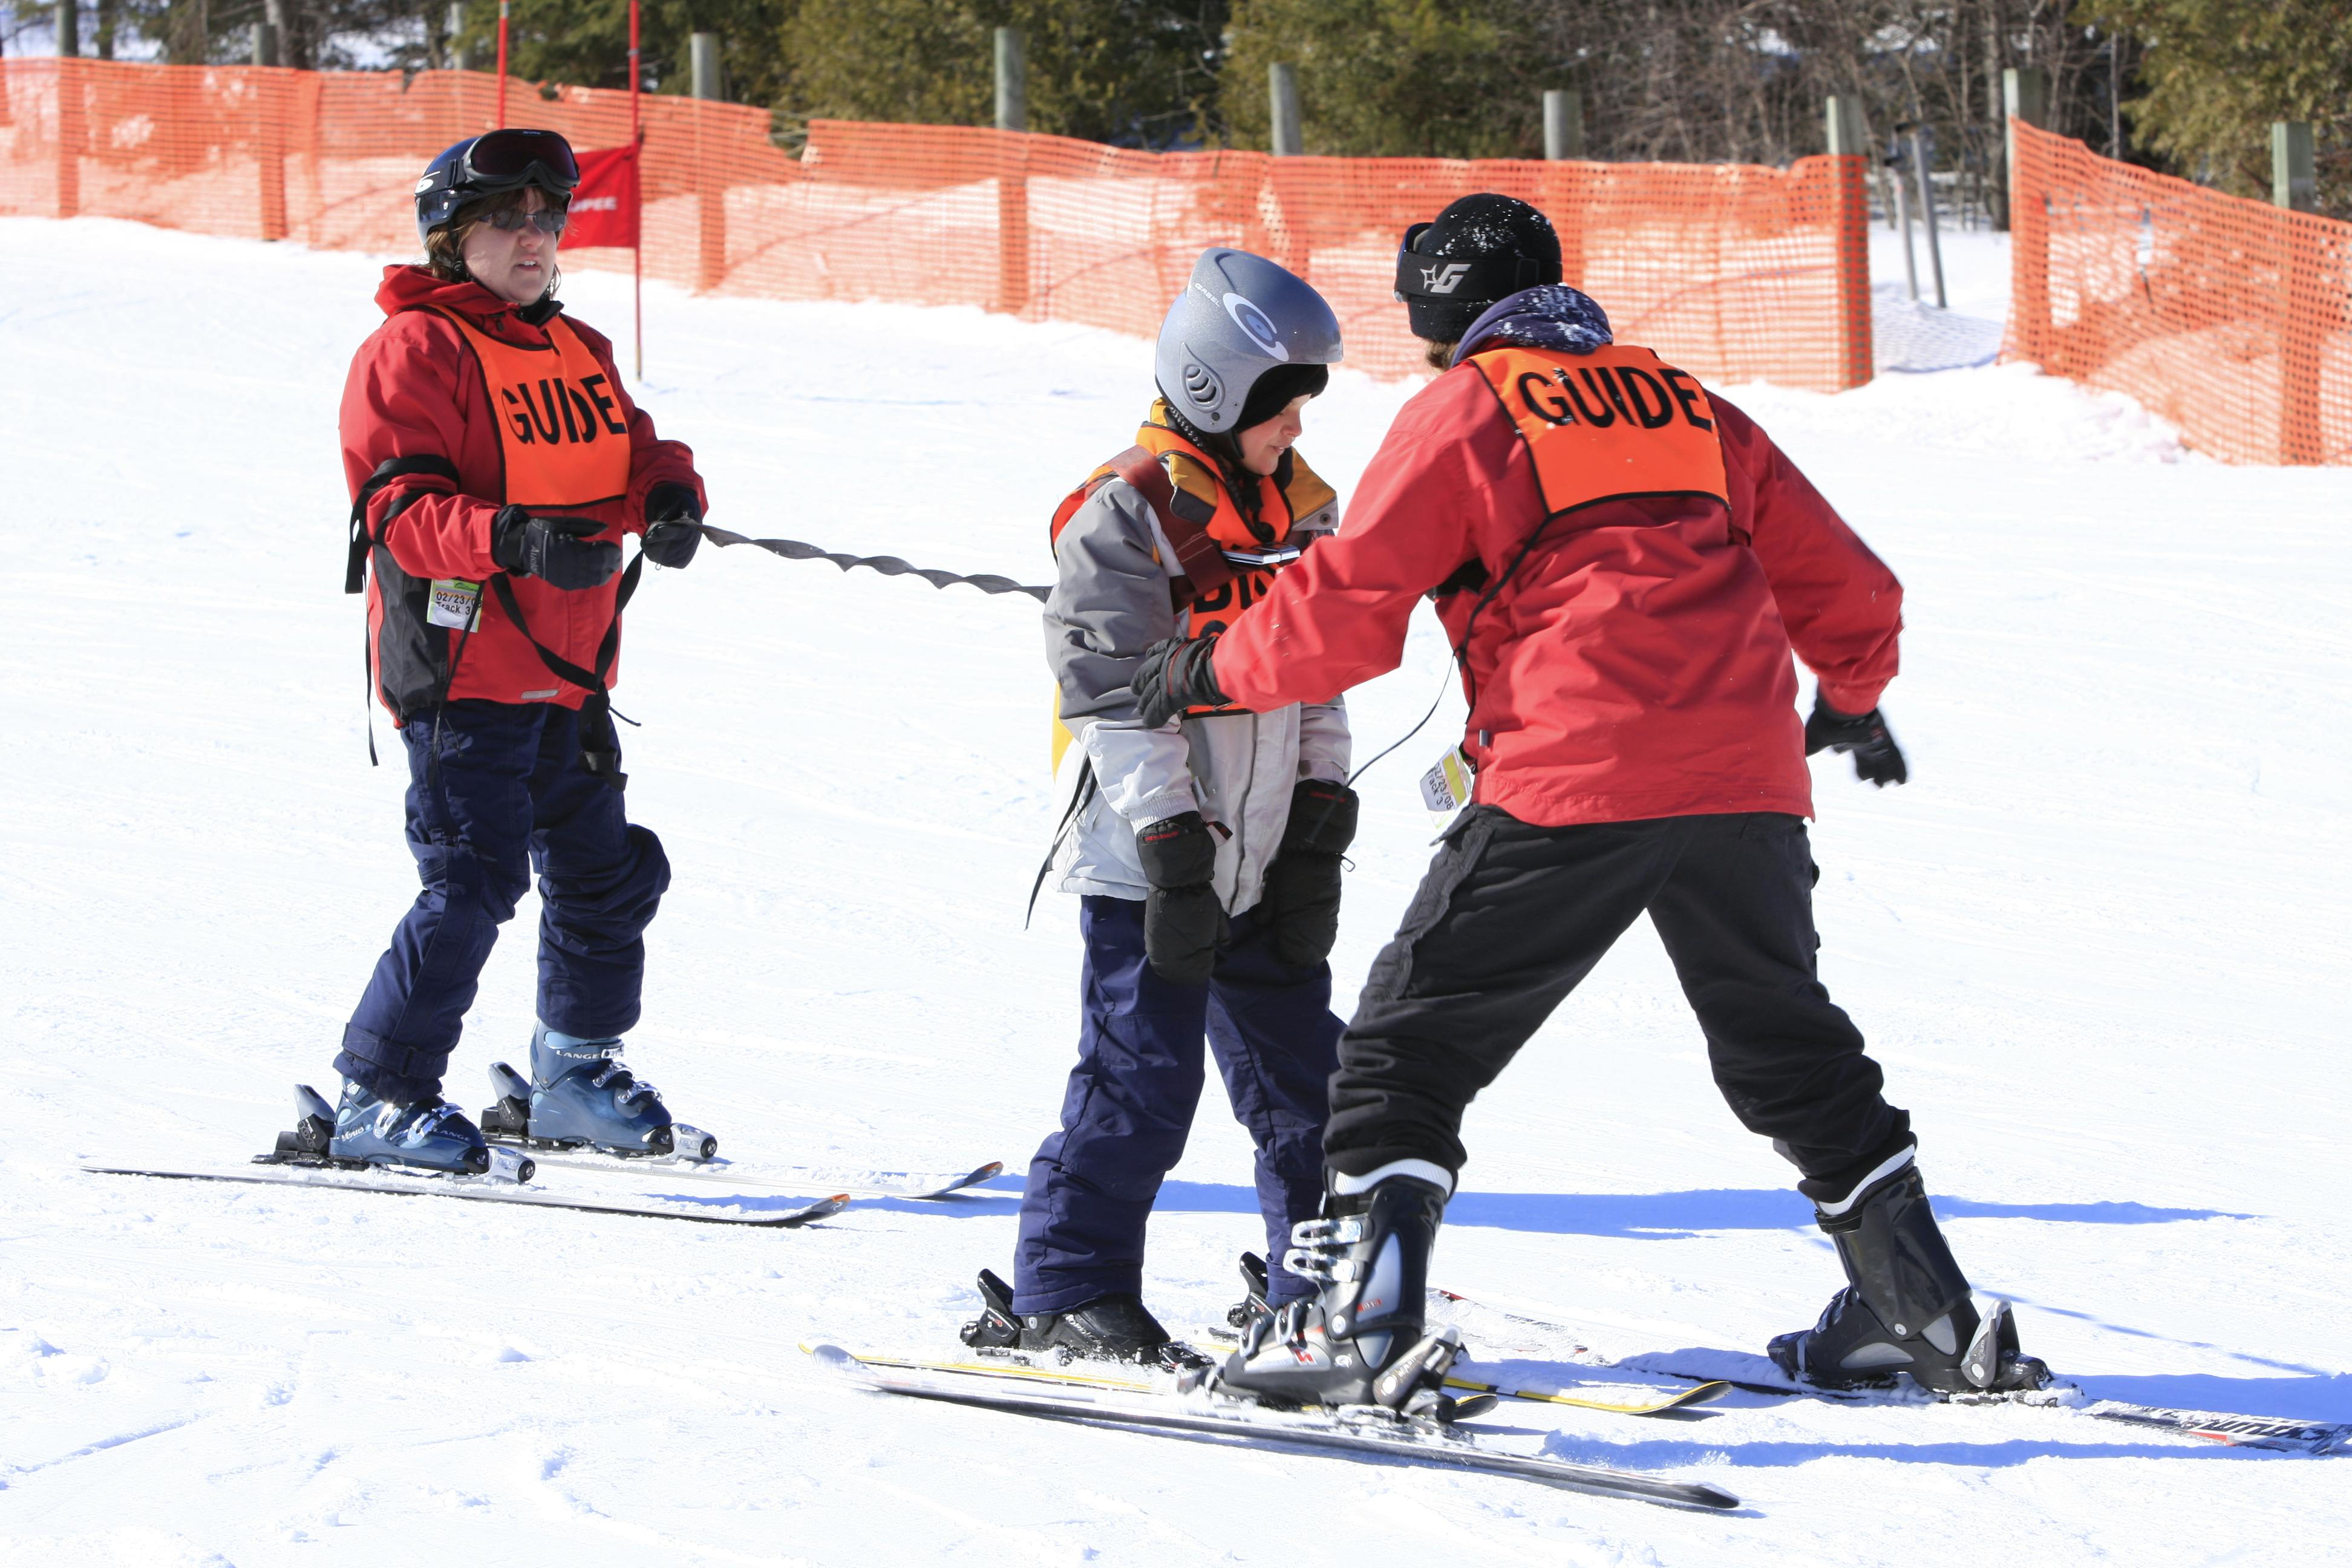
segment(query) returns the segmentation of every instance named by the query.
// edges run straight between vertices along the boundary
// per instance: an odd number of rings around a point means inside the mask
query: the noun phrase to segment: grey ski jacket
[[[1308,777],[1344,782],[1350,762],[1350,741],[1343,702],[1296,704],[1269,712],[1187,717],[1155,731],[1142,728],[1129,685],[1135,666],[1148,646],[1186,629],[1189,616],[1171,608],[1170,567],[1176,557],[1144,497],[1116,476],[1104,482],[1063,528],[1055,545],[1058,575],[1043,616],[1048,662],[1058,687],[1060,718],[1074,734],[1057,781],[1062,812],[1089,765],[1095,784],[1091,796],[1055,848],[1053,865],[1062,891],[1142,900],[1150,890],[1135,846],[1135,832],[1151,823],[1194,809],[1223,829],[1213,884],[1229,914],[1238,916],[1260,900],[1265,870],[1281,844],[1296,783]],[[1296,524],[1297,529],[1328,533],[1337,522],[1336,502]]]

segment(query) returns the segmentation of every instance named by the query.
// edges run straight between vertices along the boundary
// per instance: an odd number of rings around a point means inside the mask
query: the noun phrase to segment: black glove
[[[540,577],[560,590],[573,591],[601,587],[619,570],[622,552],[616,542],[588,542],[606,526],[593,520],[563,516],[534,517],[519,505],[508,505],[499,512],[492,525],[492,555],[497,564],[509,573]]]
[[[1809,757],[1825,748],[1853,753],[1857,777],[1882,788],[1888,784],[1902,784],[1907,781],[1907,767],[1904,755],[1893,739],[1880,710],[1874,708],[1865,714],[1851,717],[1832,708],[1817,694],[1815,708],[1805,724],[1805,749]]]
[[[1217,687],[1212,661],[1217,633],[1197,638],[1171,637],[1152,646],[1144,652],[1131,684],[1145,728],[1157,729],[1192,706],[1225,706],[1230,700]]]
[[[1274,954],[1287,966],[1305,968],[1322,963],[1336,942],[1341,891],[1341,857],[1356,833],[1359,807],[1358,795],[1342,784],[1309,778],[1296,784],[1284,838],[1265,878],[1263,900]]]
[[[1218,842],[1199,811],[1190,811],[1144,826],[1137,834],[1139,855],[1150,889],[1144,904],[1146,949],[1150,967],[1162,978],[1174,984],[1204,984],[1214,971],[1217,951],[1227,936],[1227,919],[1212,883]]]
[[[647,525],[643,541],[643,553],[660,566],[681,570],[691,562],[701,541],[701,508],[692,488],[677,482],[666,482],[654,486],[647,494],[645,510]]]

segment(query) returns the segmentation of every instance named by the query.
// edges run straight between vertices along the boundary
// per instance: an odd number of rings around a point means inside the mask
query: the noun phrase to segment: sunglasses
[[[568,226],[568,212],[550,208],[530,212],[509,208],[485,215],[484,221],[499,232],[515,232],[529,226],[548,236],[560,237]]]
[[[462,184],[494,186],[535,183],[568,192],[578,184],[581,172],[567,140],[555,132],[526,129],[505,129],[488,132],[476,139],[465,155]]]

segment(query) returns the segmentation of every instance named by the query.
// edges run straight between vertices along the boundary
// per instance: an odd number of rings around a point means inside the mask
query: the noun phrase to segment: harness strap
[[[1074,790],[1072,802],[1056,828],[1034,879],[1024,911],[1024,930],[1028,927],[1039,892],[1059,849],[1073,824],[1095,795],[1097,783],[1089,754],[1082,758],[1082,775]]]
[[[347,571],[344,591],[349,595],[364,592],[367,558],[370,548],[375,543],[367,525],[367,510],[376,495],[397,479],[424,473],[458,484],[462,482],[457,469],[447,458],[435,454],[421,454],[386,458],[360,488],[350,513]]]
[[[502,572],[489,579],[491,587],[508,618],[529,641],[547,668],[562,679],[588,689],[590,695],[581,706],[581,754],[585,771],[616,790],[625,789],[626,774],[620,771],[620,753],[616,733],[613,728],[611,702],[606,677],[617,651],[622,614],[640,582],[645,557],[642,549],[624,572],[615,600],[613,618],[600,644],[593,670],[584,668],[551,650],[531,633],[510,584],[510,574]]]
[[[1235,574],[1222,548],[1202,526],[1181,518],[1173,510],[1174,488],[1158,457],[1139,444],[1113,458],[1108,465],[1116,475],[1145,498],[1176,556],[1179,607],[1229,584]]]

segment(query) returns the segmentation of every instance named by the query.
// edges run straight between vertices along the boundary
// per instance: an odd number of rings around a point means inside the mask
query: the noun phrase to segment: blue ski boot
[[[716,1153],[716,1140],[698,1130],[675,1123],[654,1086],[635,1079],[621,1059],[622,1043],[617,1037],[583,1038],[541,1026],[534,1030],[530,1049],[531,1075],[528,1084],[506,1063],[494,1064],[489,1073],[499,1101],[484,1112],[483,1124],[489,1135],[534,1148],[591,1147],[604,1152],[631,1158],[676,1156],[706,1161]]]
[[[383,1099],[348,1081],[335,1112],[333,1129],[326,1152],[332,1161],[404,1166],[450,1174],[479,1174],[490,1172],[492,1161],[481,1132],[462,1111],[436,1097],[405,1103]]]

